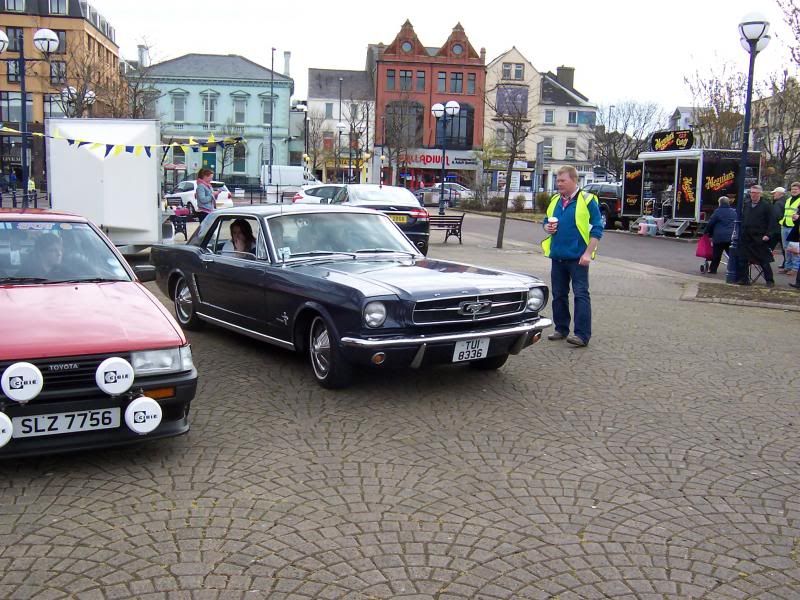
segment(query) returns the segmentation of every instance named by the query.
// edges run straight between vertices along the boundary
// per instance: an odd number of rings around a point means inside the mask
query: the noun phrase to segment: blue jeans
[[[792,254],[785,251],[788,244],[787,238],[793,227],[786,227],[782,225],[781,227],[782,239],[782,243],[785,255],[784,269],[798,269],[800,266],[800,257],[796,254]]]
[[[587,343],[591,337],[591,306],[589,288],[589,267],[580,265],[577,259],[572,260],[552,259],[551,273],[552,301],[553,318],[556,331],[565,335],[569,334],[570,324],[569,290],[571,281],[574,297],[574,334]]]

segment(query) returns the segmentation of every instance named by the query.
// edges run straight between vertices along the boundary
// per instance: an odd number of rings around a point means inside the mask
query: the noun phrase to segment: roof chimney
[[[290,77],[290,64],[291,52],[289,51],[284,51],[284,68],[283,73],[286,77]]]
[[[571,67],[559,66],[557,69],[557,79],[561,84],[570,89],[574,89],[574,73],[575,69]]]
[[[139,68],[143,68],[149,66],[149,54],[147,46],[142,44],[137,45],[138,53],[138,64]]]

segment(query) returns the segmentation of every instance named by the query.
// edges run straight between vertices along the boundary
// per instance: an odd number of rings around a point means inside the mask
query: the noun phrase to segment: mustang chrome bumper
[[[492,329],[475,330],[461,333],[430,335],[421,335],[408,337],[386,338],[365,338],[343,337],[340,341],[343,346],[367,349],[383,348],[395,346],[405,346],[417,344],[425,344],[454,342],[482,337],[487,337],[491,338],[516,335],[526,335],[552,326],[552,320],[540,317],[537,321],[516,326]]]

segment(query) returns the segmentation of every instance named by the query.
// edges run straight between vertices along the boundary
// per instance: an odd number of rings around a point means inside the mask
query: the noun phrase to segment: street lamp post
[[[745,16],[739,25],[740,39],[741,44],[749,53],[749,66],[744,119],[742,135],[742,145],[738,177],[736,216],[727,267],[726,278],[726,283],[735,283],[743,279],[740,271],[748,268],[747,261],[740,260],[739,253],[745,189],[745,180],[749,142],[751,115],[751,108],[754,68],[756,55],[766,47],[770,40],[769,30],[770,26],[769,22],[760,14],[751,13]]]
[[[340,163],[342,162],[341,155],[341,140],[343,131],[347,128],[346,124],[341,121],[337,123],[338,136],[337,143],[337,149],[336,168],[339,174],[339,182],[344,184],[344,170],[340,168]]]
[[[379,187],[383,188],[382,187],[384,179],[384,162],[386,158],[383,152],[380,156],[380,178]]]
[[[19,54],[17,62],[17,68],[19,75],[21,98],[20,127],[21,139],[21,160],[22,174],[23,208],[28,208],[29,203],[28,188],[29,173],[28,156],[27,105],[26,78],[26,71],[25,66],[28,61],[34,62],[42,59],[26,59],[24,51],[24,36],[21,28],[16,38],[16,43]],[[52,30],[44,28],[36,31],[33,39],[35,48],[46,56],[56,51],[59,45],[59,38]],[[9,47],[9,39],[4,31],[0,30],[0,55]]]
[[[272,182],[273,150],[273,130],[275,102],[274,99],[274,56],[276,48],[272,46],[271,51],[270,89],[270,110],[269,133],[269,152],[268,175],[268,185],[271,186]],[[267,187],[267,192],[269,195],[269,187]]]
[[[445,214],[445,197],[446,159],[446,154],[447,124],[459,114],[460,106],[458,102],[451,100],[444,105],[437,103],[432,106],[431,111],[435,118],[442,123],[442,166],[440,190],[439,212],[440,216]]]

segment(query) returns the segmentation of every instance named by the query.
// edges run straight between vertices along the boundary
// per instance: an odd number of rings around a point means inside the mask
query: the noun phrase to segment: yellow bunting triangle
[[[116,145],[113,150],[112,153],[113,156],[117,156],[123,152],[125,147],[123,146],[125,145]]]
[[[135,156],[139,156],[143,153],[144,149],[144,147],[142,146],[135,146],[134,149],[134,154]]]

